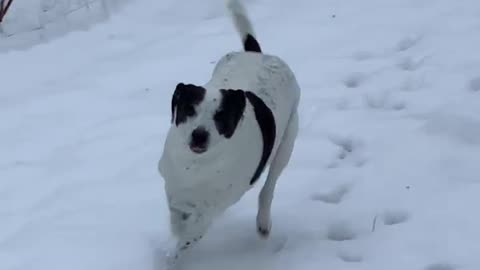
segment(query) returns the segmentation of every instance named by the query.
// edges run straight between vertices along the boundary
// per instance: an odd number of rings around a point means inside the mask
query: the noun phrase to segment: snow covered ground
[[[39,43],[48,42],[54,38],[58,38],[67,33],[74,30],[85,30],[99,22],[105,21],[108,17],[122,6],[126,0],[23,0],[21,1],[15,1],[11,6],[4,20],[0,25],[0,53],[12,50],[17,50],[26,49]]]
[[[258,240],[255,230],[256,199],[260,184],[217,222],[191,255],[185,269],[235,269],[436,270],[480,270],[480,81],[480,3],[476,0],[370,0],[354,1],[332,0],[248,0],[247,4],[262,46],[266,52],[280,55],[292,66],[302,87],[301,128],[292,161],[279,182],[273,209],[273,232],[269,241]],[[228,51],[242,48],[221,0],[209,0],[204,7],[196,0],[142,0],[132,4],[106,23],[98,25],[86,32],[74,32],[60,39],[27,50],[0,54],[0,260],[0,270],[163,270],[162,250],[170,237],[162,181],[156,169],[169,123],[169,102],[175,83],[184,81],[201,84],[207,81],[216,60]]]

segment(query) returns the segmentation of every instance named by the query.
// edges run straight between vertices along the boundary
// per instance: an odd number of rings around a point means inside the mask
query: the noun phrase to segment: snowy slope
[[[0,25],[0,54],[10,50],[17,50],[26,49],[39,43],[44,43],[75,30],[86,30],[97,23],[108,19],[110,13],[114,13],[124,4],[125,0],[26,0],[12,2],[7,15]]]
[[[480,203],[480,57],[480,3],[475,0],[367,0],[359,1],[325,0],[246,0],[264,51],[282,56],[291,65],[302,88],[301,129],[292,161],[279,182],[273,208],[273,231],[270,241],[259,240],[255,231],[256,198],[259,185],[213,225],[209,233],[192,253],[185,269],[234,269],[437,270],[480,270],[480,215],[477,208]],[[175,83],[184,81],[201,84],[209,79],[215,61],[225,53],[241,47],[230,20],[225,16],[222,0],[211,0],[203,7],[197,0],[169,1],[142,0],[87,32],[76,32],[54,41],[28,50],[0,55],[0,256],[0,270],[132,270],[163,269],[163,249],[170,238],[162,182],[156,170],[169,122],[169,102]]]

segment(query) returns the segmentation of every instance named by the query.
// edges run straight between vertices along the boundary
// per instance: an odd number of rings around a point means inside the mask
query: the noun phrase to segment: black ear
[[[262,134],[263,145],[263,149],[261,159],[253,176],[250,182],[251,186],[256,182],[264,170],[266,166],[268,160],[272,152],[274,145],[276,137],[276,125],[274,116],[272,112],[268,106],[263,102],[263,100],[253,93],[249,91],[246,93],[246,97],[253,107],[256,119]]]
[[[180,95],[181,91],[185,86],[186,85],[182,83],[178,83],[174,92],[172,96],[171,105],[171,123],[173,123],[175,119],[175,111],[180,100]]]
[[[226,138],[230,138],[232,137],[239,122],[243,115],[245,109],[246,103],[246,99],[244,90],[220,89],[221,97],[221,102],[219,108],[214,115],[214,119],[216,127],[220,135],[222,135]]]
[[[171,122],[176,124],[176,126],[182,123],[186,122],[188,117],[194,117],[197,113],[196,109],[196,105],[202,102],[205,96],[206,90],[205,88],[191,84],[178,83],[172,97],[171,106],[171,111],[172,115]]]

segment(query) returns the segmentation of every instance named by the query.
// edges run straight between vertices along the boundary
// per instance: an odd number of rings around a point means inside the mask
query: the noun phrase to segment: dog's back
[[[240,89],[255,93],[273,113],[276,119],[288,119],[292,112],[292,108],[296,108],[300,98],[300,90],[294,74],[285,62],[277,56],[266,54],[262,51],[260,44],[256,37],[255,32],[249,19],[245,9],[239,0],[227,0],[227,6],[234,24],[241,38],[243,48],[244,52],[231,52],[221,58],[218,62],[213,71],[212,78],[206,85],[207,88],[216,89]],[[278,121],[276,129],[276,138],[280,138],[285,130],[286,124]],[[273,153],[277,148],[279,141],[277,139],[273,149]]]
[[[277,110],[277,107],[291,107],[289,106],[281,106],[278,99],[286,99],[287,103],[293,102],[298,103],[300,96],[300,90],[294,74],[286,63],[277,56],[266,54],[262,51],[260,44],[245,9],[239,0],[227,0],[227,6],[236,29],[240,36],[244,50],[244,52],[233,52],[226,55],[220,59],[213,72],[212,79],[209,83],[222,87],[236,88],[251,91],[260,96],[265,103],[273,110]]]

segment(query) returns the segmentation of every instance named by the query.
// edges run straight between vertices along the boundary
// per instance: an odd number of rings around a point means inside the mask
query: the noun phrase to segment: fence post
[[[4,0],[0,0],[0,22],[4,21],[3,20],[4,12],[3,13],[4,7]]]
[[[10,6],[13,1],[14,0],[0,0],[0,23],[2,22]]]

